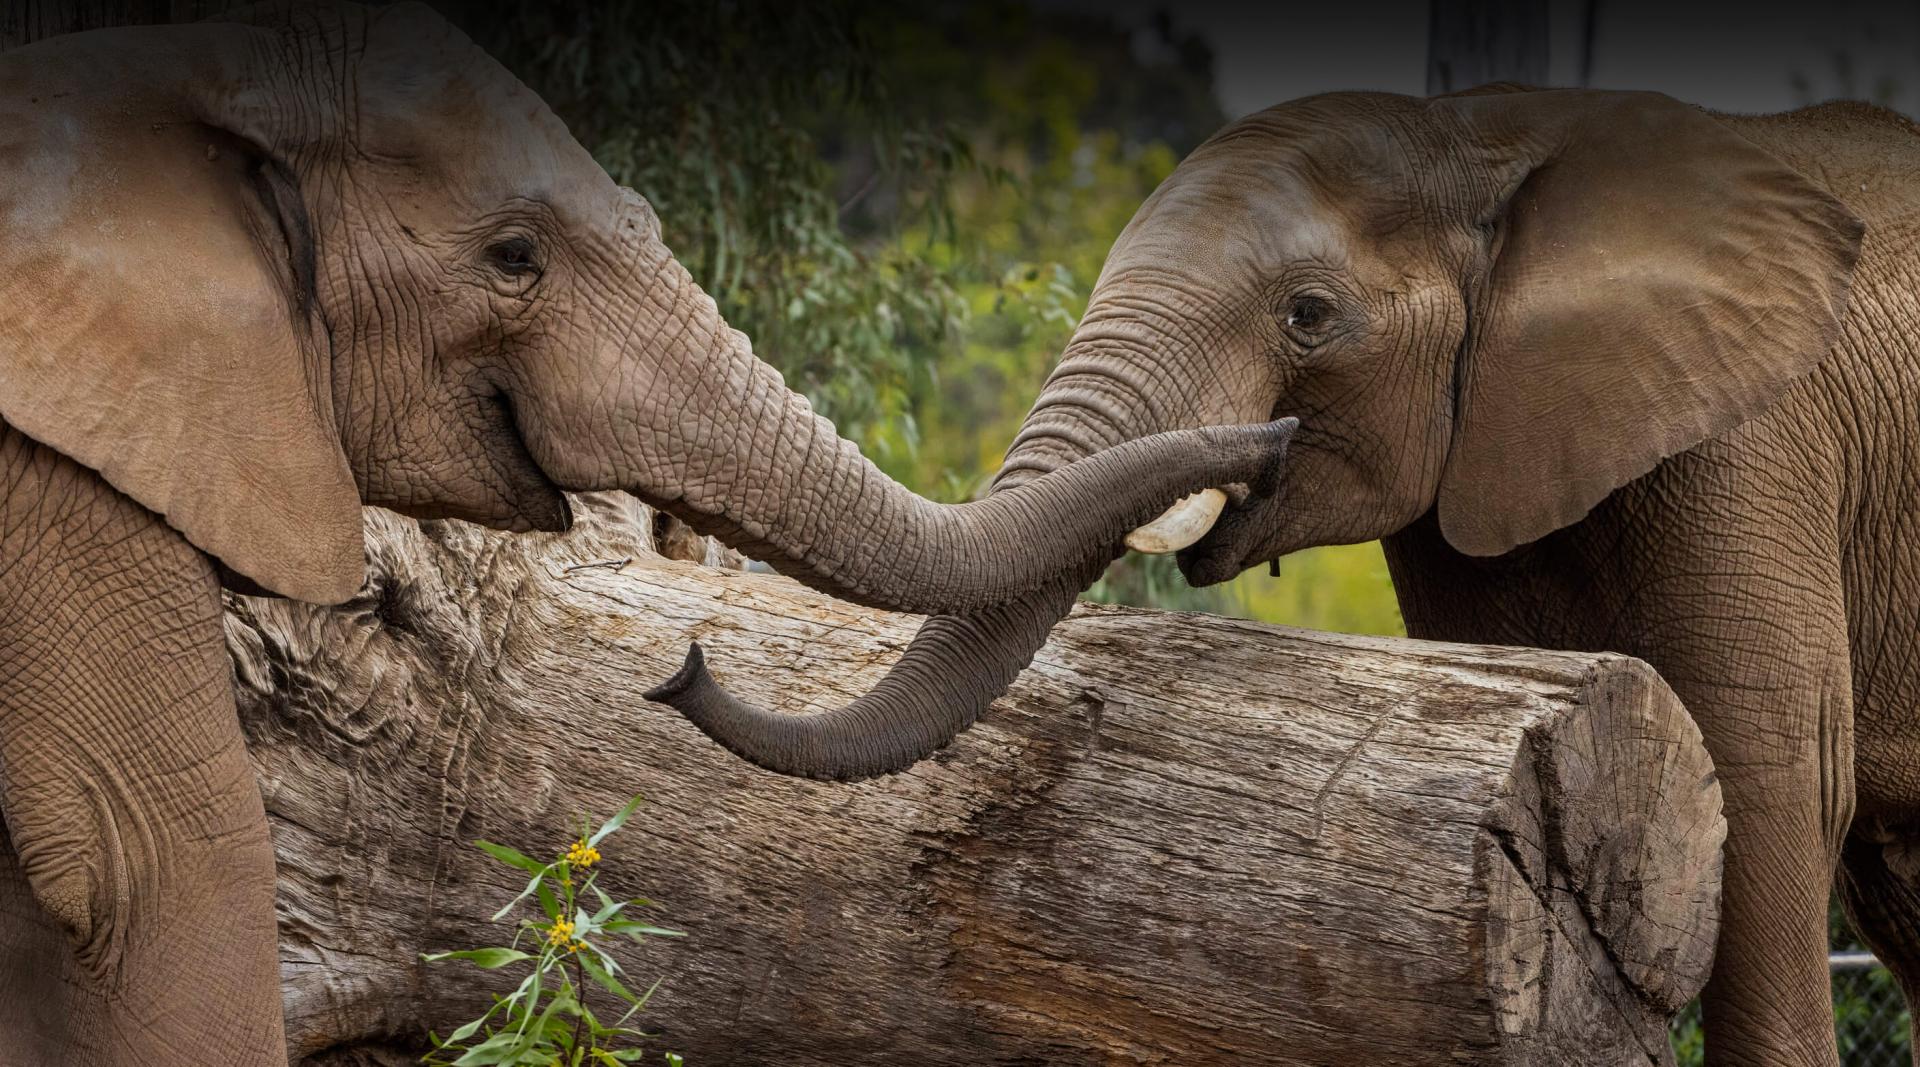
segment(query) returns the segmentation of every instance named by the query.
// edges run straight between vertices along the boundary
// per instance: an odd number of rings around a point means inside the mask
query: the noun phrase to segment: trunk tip
[[[706,677],[703,651],[698,642],[692,642],[682,665],[671,677],[643,693],[643,699],[671,705],[674,699],[684,694]]]

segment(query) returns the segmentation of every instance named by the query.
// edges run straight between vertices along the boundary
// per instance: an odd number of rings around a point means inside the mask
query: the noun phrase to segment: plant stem
[[[584,1002],[587,990],[584,980],[584,965],[577,950],[574,954],[576,998],[578,1012],[573,1033],[574,1054],[576,1063],[584,1062],[580,1059],[580,1046],[581,1032],[585,1019],[586,1006]]]

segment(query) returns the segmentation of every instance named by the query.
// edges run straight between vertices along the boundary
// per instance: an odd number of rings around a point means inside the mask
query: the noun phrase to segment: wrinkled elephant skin
[[[953,507],[922,500],[881,474],[760,360],[667,250],[649,204],[613,182],[540,101],[427,7],[300,4],[245,9],[231,21],[58,36],[0,56],[0,227],[11,257],[0,283],[0,804],[17,864],[0,868],[0,1064],[253,1065],[285,1062],[272,913],[274,874],[258,787],[247,770],[220,638],[219,586],[331,605],[353,597],[365,578],[361,504],[524,531],[562,529],[570,520],[562,490],[625,489],[816,588],[870,605],[916,612],[989,612],[1086,567],[1179,497],[1272,469],[1285,446],[1287,425],[1183,431],[1140,442],[1130,459],[1067,470],[1031,491]]]
[[[1293,415],[1300,421],[1280,484],[1262,499],[1231,510],[1178,558],[1190,580],[1214,583],[1298,548],[1383,538],[1409,632],[1418,637],[1631,653],[1654,664],[1686,702],[1718,767],[1729,826],[1723,932],[1704,1004],[1709,1062],[1737,1066],[1836,1063],[1825,954],[1827,900],[1835,879],[1852,920],[1913,996],[1920,995],[1920,872],[1911,860],[1920,813],[1920,659],[1912,651],[1920,625],[1920,434],[1920,131],[1900,116],[1860,104],[1831,104],[1779,116],[1716,116],[1655,94],[1498,88],[1431,100],[1343,93],[1284,104],[1235,123],[1195,151],[1143,205],[1112,249],[1085,316],[1012,447],[996,487],[1004,493],[1069,462],[1156,432]],[[1058,597],[1020,627],[987,633],[969,617],[931,619],[901,668],[875,691],[900,707],[961,691],[968,664],[1025,657]]]

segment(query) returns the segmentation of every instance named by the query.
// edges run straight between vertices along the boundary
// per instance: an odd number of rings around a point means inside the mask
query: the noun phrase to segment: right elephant
[[[1826,955],[1826,904],[1836,876],[1849,915],[1911,996],[1920,993],[1920,408],[1920,128],[1887,111],[1846,103],[1757,118],[1712,114],[1652,93],[1497,89],[1434,99],[1342,93],[1286,103],[1233,124],[1192,154],[1143,205],[1114,246],[1083,320],[1010,451],[995,488],[1017,486],[1076,458],[1156,431],[1299,416],[1284,483],[1265,503],[1233,507],[1178,559],[1189,580],[1206,585],[1302,547],[1383,538],[1409,631],[1419,637],[1631,653],[1655,664],[1697,718],[1722,780],[1729,826],[1722,939],[1704,1002],[1709,1061],[1722,1065],[1835,1063]],[[896,717],[958,704],[977,714],[1073,600],[1063,592],[1003,610],[1014,619],[934,618],[894,673],[855,708],[858,729],[885,731]],[[703,681],[708,729],[743,752],[768,721]]]

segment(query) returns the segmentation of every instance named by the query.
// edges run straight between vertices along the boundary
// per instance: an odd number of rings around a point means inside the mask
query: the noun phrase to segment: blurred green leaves
[[[1162,20],[1125,28],[1105,16],[1036,9],[1023,2],[892,4],[847,0],[795,5],[749,0],[615,0],[597,5],[532,5],[482,0],[454,11],[472,35],[552,105],[614,177],[645,195],[660,215],[670,247],[765,358],[888,473],[934,499],[963,500],[983,492],[1076,322],[1114,237],[1181,158],[1222,124],[1208,47]],[[1167,560],[1124,559],[1090,595],[1138,604],[1236,613],[1305,625],[1399,633],[1398,618],[1376,547],[1322,551],[1291,562],[1279,586],[1261,572],[1210,590],[1190,590]]]
[[[736,328],[849,436],[864,443],[888,426],[913,420],[905,386],[917,363],[936,358],[965,317],[951,274],[891,236],[907,226],[950,232],[948,187],[962,173],[981,173],[966,141],[938,123],[906,118],[877,64],[872,13],[857,3],[714,3],[697,0],[620,0],[594,5],[530,5],[487,1],[459,9],[468,31],[548,102],[616,180],[646,195],[662,220],[667,242]],[[840,226],[842,167],[834,159],[858,160],[894,194],[891,232],[858,241]]]

